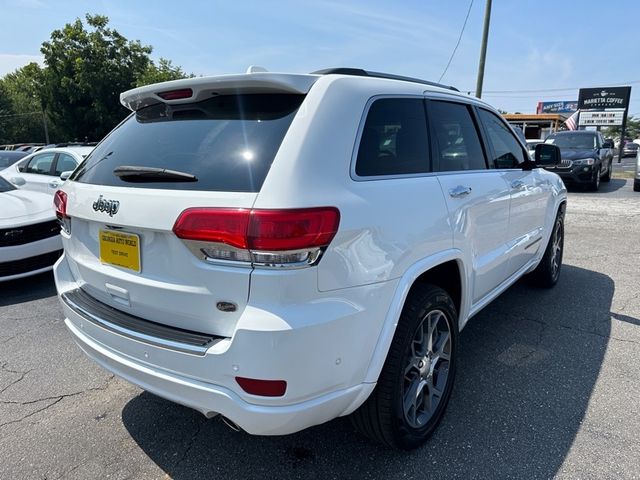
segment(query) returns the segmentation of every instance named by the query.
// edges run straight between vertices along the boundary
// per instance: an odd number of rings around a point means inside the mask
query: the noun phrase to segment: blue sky
[[[177,2],[137,0],[129,1],[0,0],[0,76],[30,61],[42,61],[39,48],[53,30],[89,12],[108,15],[111,25],[130,39],[137,39],[154,47],[153,57],[166,57],[189,72],[199,75],[242,72],[251,64],[261,65],[272,71],[307,72],[331,66],[350,66],[436,80],[440,77],[455,45],[469,5],[469,0],[373,1],[324,0],[306,1],[183,1]],[[484,100],[508,111],[534,112],[537,101],[577,100],[577,87],[609,86],[632,82],[632,101],[629,113],[640,115],[640,67],[637,36],[640,7],[639,0],[596,1],[592,0],[494,0],[484,85]],[[461,43],[443,81],[466,91],[475,87],[485,0],[475,0]],[[554,92],[539,91],[570,88]]]

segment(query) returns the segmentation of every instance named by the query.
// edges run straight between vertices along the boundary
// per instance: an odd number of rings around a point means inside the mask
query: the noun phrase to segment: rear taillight
[[[177,220],[173,228],[174,233],[180,238],[187,241],[190,248],[197,255],[208,260],[221,260],[247,262],[260,266],[304,266],[316,263],[337,232],[340,216],[338,209],[331,207],[278,210],[207,208],[191,208],[184,211]]]
[[[66,213],[67,201],[67,194],[63,191],[59,190],[55,192],[54,199],[54,203],[56,215],[60,220],[64,218],[68,218]]]
[[[54,205],[57,218],[61,228],[66,234],[70,235],[71,231],[71,223],[70,218],[67,214],[67,194],[63,191],[59,190],[54,193]]]

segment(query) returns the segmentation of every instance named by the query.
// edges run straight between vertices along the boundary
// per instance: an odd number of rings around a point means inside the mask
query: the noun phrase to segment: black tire
[[[544,288],[552,288],[557,282],[559,278],[562,265],[562,261],[564,246],[564,216],[562,210],[558,214],[554,223],[554,227],[542,259],[539,264],[529,277],[536,286]],[[559,251],[555,252],[558,257],[554,257],[554,252],[559,244]],[[559,242],[556,243],[557,235],[559,235]]]
[[[634,190],[636,192],[640,192],[640,182],[636,181],[634,181],[633,191]]]
[[[600,174],[600,170],[598,167],[598,171],[594,171],[593,179],[589,182],[588,186],[588,190],[593,191],[595,191],[594,192],[599,190],[601,177]]]
[[[383,368],[374,391],[361,407],[350,416],[357,430],[374,441],[405,450],[416,448],[424,443],[434,431],[443,415],[451,395],[455,372],[458,325],[458,317],[455,305],[447,292],[437,286],[420,284],[413,287],[406,301]],[[435,356],[424,357],[428,366],[421,361],[417,364],[417,338],[427,338],[435,339],[433,349],[444,338],[439,349],[443,352],[448,349],[448,360]],[[425,401],[425,390],[428,396],[428,404],[434,411],[421,418],[425,421],[417,428],[408,420],[403,400],[412,396],[411,386],[422,385],[415,388],[415,397],[413,413],[415,423],[419,423],[419,405]],[[421,330],[425,323],[435,324],[433,331],[426,334]],[[446,324],[450,335],[446,338],[438,328]],[[431,377],[431,385],[437,384],[440,391],[423,384]],[[420,372],[422,368],[431,371],[430,377]],[[433,408],[432,402],[437,393],[441,393]],[[442,348],[445,343],[449,349]]]
[[[604,182],[610,182],[612,174],[612,161],[613,160],[609,161],[607,171],[605,175],[601,177],[601,181]]]

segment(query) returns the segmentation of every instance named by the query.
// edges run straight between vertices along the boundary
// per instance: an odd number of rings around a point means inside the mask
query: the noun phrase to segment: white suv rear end
[[[468,319],[518,278],[542,262],[561,217],[565,191],[556,175],[539,169],[524,171],[518,162],[530,159],[517,139],[511,165],[490,165],[489,133],[453,115],[439,131],[427,130],[428,95],[437,102],[459,102],[471,119],[480,104],[445,88],[351,71],[334,74],[297,75],[260,73],[180,80],[124,92],[120,100],[135,112],[104,139],[55,197],[66,252],[54,269],[67,326],[82,349],[103,367],[151,392],[213,416],[220,413],[251,434],[286,434],[354,412],[368,398],[355,423],[375,438],[406,449],[418,445],[433,430],[445,408],[453,382],[456,334]],[[439,163],[451,162],[475,184],[464,192],[457,175],[435,175]],[[377,382],[397,383],[397,402],[385,406]],[[518,209],[524,216],[509,226],[509,211],[513,196],[508,182],[516,182]],[[408,304],[437,306],[420,319],[402,320],[413,307]],[[362,418],[374,410],[378,426],[364,425]],[[397,369],[393,355],[403,364],[403,374],[390,374]],[[470,147],[469,124],[478,145],[475,151]],[[441,153],[431,149],[437,136]],[[400,423],[384,426],[395,415]]]

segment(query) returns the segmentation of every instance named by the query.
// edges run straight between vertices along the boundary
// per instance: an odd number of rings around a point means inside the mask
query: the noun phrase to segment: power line
[[[456,44],[445,68],[438,80],[439,84],[446,73],[452,61],[461,41],[470,13],[472,7],[475,0],[471,0],[464,22]]]
[[[578,87],[572,87],[560,88],[548,89],[526,90],[501,90],[485,91],[482,93],[491,94],[506,94],[533,93],[556,92],[562,92],[566,91],[579,90],[580,88],[595,88],[594,87],[582,86]],[[609,86],[616,86],[623,85],[636,84],[640,83],[640,80],[631,80],[633,81],[610,83]],[[470,94],[475,92],[472,90],[464,90]],[[596,88],[602,86],[600,83]]]

